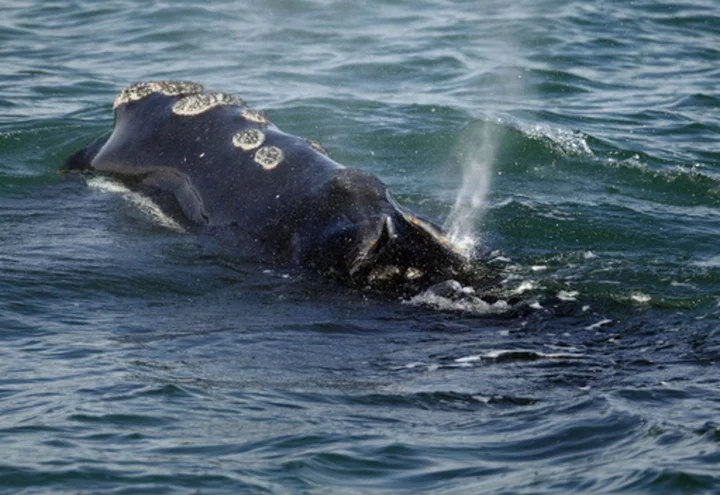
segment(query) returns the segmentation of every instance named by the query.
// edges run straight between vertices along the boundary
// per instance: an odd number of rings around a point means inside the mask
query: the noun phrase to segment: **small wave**
[[[596,157],[587,142],[587,136],[581,132],[560,128],[537,124],[531,126],[521,125],[519,129],[531,138],[543,142],[552,150],[566,156],[593,158]]]
[[[457,358],[453,362],[464,364],[486,361],[500,362],[513,361],[531,361],[547,359],[552,360],[579,359],[585,356],[583,353],[566,352],[559,352],[547,353],[533,350],[513,349],[499,349],[497,350],[491,350],[481,354],[470,355]]]
[[[653,189],[684,198],[691,197],[693,201],[716,203],[720,195],[720,175],[715,171],[713,154],[698,156],[691,160],[680,158],[654,156],[644,152],[620,148],[615,144],[577,130],[572,130],[559,126],[526,122],[511,118],[473,124],[468,131],[468,136],[476,135],[485,127],[497,127],[493,131],[496,140],[496,175],[502,175],[507,172],[549,172],[543,164],[552,163],[552,170],[572,170],[573,174],[587,173],[593,175],[610,167],[625,176],[621,179],[631,184],[642,182],[638,186],[646,189],[649,181]]]
[[[469,124],[460,135],[456,147],[455,154],[461,164],[478,159],[484,171],[500,176],[507,172],[522,172],[528,168],[532,169],[539,164],[549,163],[570,158],[590,160],[596,160],[597,156],[589,144],[597,140],[582,132],[548,124],[532,123],[512,117],[479,119]]]
[[[659,166],[653,162],[653,158],[646,155],[634,154],[621,160],[613,157],[606,158],[603,162],[609,166],[626,172],[630,181],[642,181],[645,189],[649,181],[653,189],[682,199],[684,205],[689,201],[693,203],[705,204],[709,201],[713,204],[717,204],[720,193],[720,175],[704,163],[667,164]]]
[[[463,410],[479,408],[483,408],[489,405],[508,406],[529,406],[539,403],[538,399],[526,396],[488,395],[477,393],[468,393],[452,391],[431,391],[427,392],[415,392],[404,394],[381,394],[377,393],[357,396],[350,399],[352,403],[360,405],[390,405],[396,407],[418,408],[436,410]]]
[[[551,350],[547,352],[530,349],[491,349],[485,352],[452,358],[442,358],[431,361],[413,361],[394,369],[399,370],[411,370],[431,373],[435,371],[452,369],[469,368],[507,363],[531,362],[540,361],[553,361],[558,362],[584,360],[588,357],[581,348],[570,346],[548,346]]]
[[[584,328],[587,330],[595,330],[613,323],[613,320],[605,318],[601,320],[586,327]]]
[[[720,255],[714,255],[706,259],[701,260],[697,260],[692,262],[693,265],[703,268],[716,268],[720,267]]]
[[[687,96],[683,96],[679,98],[670,106],[675,109],[698,108],[720,108],[720,98],[704,93],[697,93]]]
[[[178,223],[163,212],[157,204],[145,196],[130,190],[119,183],[103,177],[94,177],[87,179],[88,186],[101,191],[119,194],[131,204],[139,209],[144,214],[153,221],[161,226],[175,231],[184,233],[185,229]]]

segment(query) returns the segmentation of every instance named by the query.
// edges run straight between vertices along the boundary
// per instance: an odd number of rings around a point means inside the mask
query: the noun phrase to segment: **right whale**
[[[456,277],[469,269],[470,261],[439,227],[419,217],[397,203],[382,182],[371,173],[337,164],[317,143],[282,132],[268,120],[264,113],[249,109],[242,99],[228,94],[208,91],[201,85],[188,82],[143,82],[126,88],[115,98],[115,124],[110,138],[95,141],[66,160],[64,168],[107,175],[150,197],[167,213],[187,225],[209,230],[228,229],[275,262],[296,264],[336,278],[350,286],[379,288],[424,287]]]

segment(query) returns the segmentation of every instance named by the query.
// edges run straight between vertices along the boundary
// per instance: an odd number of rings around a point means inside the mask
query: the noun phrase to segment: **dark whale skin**
[[[468,261],[437,226],[416,216],[398,204],[381,181],[373,175],[358,169],[344,167],[331,159],[318,143],[282,132],[261,112],[249,109],[242,99],[227,94],[210,92],[198,84],[182,82],[137,83],[123,90],[115,101],[115,125],[109,138],[95,141],[66,160],[65,169],[107,175],[152,198],[167,213],[190,227],[206,231],[229,229],[268,258],[280,263],[290,263],[317,270],[355,286],[386,287],[406,284],[427,285],[451,278],[466,269]]]

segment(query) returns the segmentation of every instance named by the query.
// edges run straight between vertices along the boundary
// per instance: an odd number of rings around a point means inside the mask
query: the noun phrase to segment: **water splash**
[[[403,304],[414,306],[425,306],[444,311],[460,311],[480,315],[493,315],[504,314],[511,310],[511,306],[504,300],[498,300],[492,303],[486,301],[476,294],[475,289],[469,286],[465,286],[454,280],[449,280],[431,287],[408,300],[403,301]]]
[[[476,231],[476,227],[486,210],[486,199],[489,192],[494,166],[502,136],[503,127],[489,122],[484,122],[473,134],[465,139],[458,154],[461,158],[461,164],[463,168],[463,180],[462,185],[457,195],[454,206],[445,223],[445,228],[451,241],[457,245],[464,253],[471,253],[479,239]]]
[[[174,231],[184,233],[185,229],[178,223],[163,212],[160,207],[147,197],[130,190],[123,185],[119,183],[104,177],[90,177],[87,181],[88,186],[98,190],[120,195],[131,204],[153,221],[159,225]]]
[[[596,158],[587,141],[587,135],[579,131],[574,131],[558,127],[554,127],[546,124],[538,124],[528,125],[520,123],[517,125],[521,131],[530,138],[544,143],[550,149],[565,156],[589,158]]]

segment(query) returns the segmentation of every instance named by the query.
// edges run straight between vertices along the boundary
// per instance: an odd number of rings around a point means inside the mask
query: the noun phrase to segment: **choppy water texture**
[[[7,493],[709,493],[720,493],[720,322],[720,5],[715,1],[385,1],[147,2],[122,0],[103,2],[5,1],[0,9],[0,489]],[[476,202],[478,216],[456,220],[502,265],[503,281],[495,296],[511,307],[490,309],[475,298],[456,299],[423,295],[401,301],[341,288],[312,276],[242,260],[229,250],[158,219],[145,202],[107,183],[59,175],[63,157],[111,130],[113,96],[130,82],[155,79],[188,79],[240,96],[267,112],[282,129],[321,141],[336,160],[380,175],[404,204],[441,222],[448,217],[469,170],[461,204]]]

